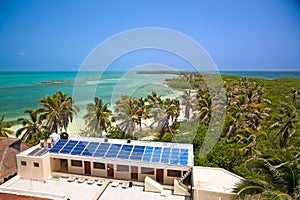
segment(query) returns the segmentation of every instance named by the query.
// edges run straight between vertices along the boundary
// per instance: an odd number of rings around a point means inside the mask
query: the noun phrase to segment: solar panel
[[[97,142],[90,142],[83,152],[82,153],[81,155],[86,156],[92,156],[97,147],[98,147],[99,143]]]
[[[72,151],[71,150],[71,155],[80,155],[84,149],[85,149],[88,144],[88,142],[83,141],[79,141]]]
[[[153,148],[154,147],[147,146],[145,152],[144,151],[143,161],[150,161],[152,156]]]
[[[48,152],[48,149],[44,148],[42,149],[35,154],[37,156],[41,156]]]
[[[172,148],[170,160],[170,164],[173,164],[178,165],[179,161],[179,149],[177,148]]]
[[[121,149],[120,153],[119,153],[117,158],[126,159],[128,159],[130,154],[133,147],[132,145],[123,145],[122,149]]]
[[[164,148],[163,151],[162,155],[161,162],[167,164],[169,163],[170,153],[171,149],[169,148]]]
[[[155,162],[160,162],[161,152],[162,148],[160,147],[155,147],[152,158],[152,160],[150,161]]]
[[[104,157],[108,149],[111,144],[109,143],[101,143],[98,148],[95,152],[93,156],[96,157]]]
[[[53,147],[50,149],[50,153],[58,153],[61,149],[67,142],[69,140],[61,139],[56,143],[55,143]]]
[[[188,163],[188,150],[186,149],[180,149],[180,163],[179,161],[180,165],[187,165]]]
[[[145,146],[141,146],[135,145],[130,157],[131,160],[141,160],[142,157],[144,152]]]
[[[135,161],[151,162],[158,163],[174,165],[188,165],[189,157],[189,149],[184,149],[164,147],[144,146],[140,145],[126,144],[116,144],[104,142],[101,143],[97,142],[80,141],[72,140],[67,140],[61,139],[50,149],[49,153],[58,153],[76,155],[81,156],[79,155],[85,156],[107,158],[129,159]],[[33,156],[40,156],[44,154],[49,150],[46,149],[38,148],[27,154]]]
[[[109,149],[105,157],[114,158],[116,157],[122,145],[120,144],[112,144]]]
[[[73,140],[69,140],[67,144],[59,151],[59,153],[68,154],[69,154],[78,142],[78,141]]]
[[[35,149],[28,154],[28,155],[33,156],[39,151],[41,150],[41,148],[37,148]]]

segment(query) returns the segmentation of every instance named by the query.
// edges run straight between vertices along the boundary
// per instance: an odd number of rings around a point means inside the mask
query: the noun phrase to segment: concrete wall
[[[51,171],[53,172],[54,170],[54,172],[59,170],[61,167],[60,163],[60,159],[50,158]]]
[[[164,184],[171,185],[175,184],[174,183],[174,179],[179,179],[184,175],[182,173],[184,173],[180,170],[177,171],[181,171],[181,176],[179,177],[177,177],[167,176],[167,171],[169,170],[165,169],[164,170]]]
[[[217,192],[208,191],[202,190],[196,190],[194,191],[194,195],[193,199],[198,200],[231,200],[234,196],[234,194],[225,193]]]
[[[114,178],[116,179],[131,180],[131,166],[137,166],[138,168],[138,181],[143,182],[144,182],[146,176],[150,177],[152,179],[156,180],[156,168],[152,166],[149,166],[149,167],[154,169],[154,174],[142,174],[141,168],[142,166],[138,165],[128,165],[130,170],[125,172],[121,171],[117,171],[117,165],[119,164],[114,164],[110,162],[113,166],[114,170]],[[105,164],[105,169],[100,169],[94,168],[94,166],[93,161],[89,161],[91,164],[91,175],[94,176],[103,177],[107,177],[107,163],[103,163]],[[85,174],[84,164],[84,160],[80,161],[82,162],[82,167],[72,166],[71,165],[71,159],[67,159],[68,167],[68,171],[69,173],[80,174]],[[167,170],[169,169],[164,169],[164,178],[163,176],[164,181],[163,184],[170,185],[174,185],[174,179],[180,179],[183,175],[183,170],[179,170],[181,175],[180,177],[176,177],[168,176],[167,174]],[[51,158],[51,171],[58,171],[60,168],[60,160],[59,158],[53,159],[55,158]],[[148,167],[148,166],[143,166],[144,167]],[[125,165],[127,164],[123,164],[121,165]],[[73,159],[76,160],[78,159]]]
[[[82,167],[72,166],[71,164],[71,160],[68,159],[68,171],[71,173],[80,174],[84,174],[84,163],[85,162],[81,161],[82,163]],[[80,161],[79,159],[78,161]]]
[[[176,179],[174,179],[174,194],[188,196],[190,196],[189,190],[187,186],[181,183],[178,183],[180,182]]]
[[[91,174],[92,176],[107,177],[107,173],[106,168],[104,169],[96,169],[92,167],[94,166],[91,166]]]
[[[145,191],[156,192],[163,192],[164,188],[163,190],[163,186],[154,180],[148,177],[146,177],[145,180]]]
[[[17,162],[18,170],[18,174],[21,178],[37,180],[45,180],[49,177],[51,176],[51,171],[49,155],[47,155],[40,157],[25,156],[17,155]],[[26,166],[21,165],[22,160],[23,161],[26,162]],[[38,163],[39,166],[37,167],[34,166],[34,163]]]
[[[125,172],[117,171],[115,168],[114,170],[114,178],[118,179],[131,180],[131,172],[129,171],[130,172]]]
[[[154,180],[156,179],[156,176],[154,172],[154,175],[148,174],[141,174],[141,171],[139,167],[138,181],[143,182],[145,181],[145,179],[147,176]]]

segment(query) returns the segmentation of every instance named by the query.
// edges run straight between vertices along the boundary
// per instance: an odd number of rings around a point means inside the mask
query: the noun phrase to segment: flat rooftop
[[[232,190],[235,186],[235,184],[239,183],[243,178],[224,169],[220,168],[215,168],[205,167],[195,166],[193,169],[193,173],[194,185],[195,189],[200,190],[210,191],[223,193],[227,193],[231,194]]]
[[[194,165],[193,152],[193,148],[192,144],[171,143],[142,141],[132,140],[127,144],[127,140],[111,139],[98,138],[76,137],[70,137],[69,140],[60,140],[54,144],[54,145],[49,151],[51,157],[60,158],[65,158],[66,156],[74,158],[98,159],[125,162],[137,162],[147,164],[152,164],[166,166],[174,166],[191,167]]]
[[[119,181],[113,179],[110,184],[108,179],[107,185],[98,186],[96,183],[90,184],[92,185],[87,184],[87,180],[82,183],[78,183],[76,180],[73,182],[68,182],[67,178],[50,178],[45,181],[38,181],[34,180],[22,179],[17,176],[4,184],[0,186],[0,193],[6,189],[11,192],[15,194],[32,195],[36,195],[40,197],[60,200],[61,199],[68,198],[72,200],[80,200],[84,199],[87,200],[92,199],[101,195],[98,199],[101,200],[107,199],[122,200],[187,200],[191,198],[172,194],[172,190],[165,190],[165,196],[161,196],[161,193],[149,192],[145,192],[143,186],[134,185],[130,188],[122,188],[122,181],[118,183],[120,184],[116,187],[112,187],[111,184],[113,182],[115,183]],[[124,182],[129,182],[127,181],[123,181]]]
[[[149,192],[144,191],[144,187],[140,186],[134,186],[131,188],[123,189],[120,184],[118,187],[112,187],[110,184],[103,193],[99,199],[100,200],[105,200],[109,199],[118,200],[189,200],[190,198],[188,197],[176,195],[172,194],[172,190],[165,190],[165,196],[161,196],[161,193]]]

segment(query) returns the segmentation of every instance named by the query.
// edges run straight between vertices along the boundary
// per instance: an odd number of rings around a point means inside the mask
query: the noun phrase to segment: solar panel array
[[[49,153],[56,153],[67,154],[92,157],[124,159],[127,160],[160,163],[174,165],[188,165],[188,149],[176,148],[162,147],[146,146],[140,145],[122,144],[118,144],[103,142],[93,142],[70,140],[65,140],[61,139],[50,149]]]
[[[48,149],[44,148],[37,148],[35,149],[26,155],[31,156],[41,156],[47,153],[48,151]]]

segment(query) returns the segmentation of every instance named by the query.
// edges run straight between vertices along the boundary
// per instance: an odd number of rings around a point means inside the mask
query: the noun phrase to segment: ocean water
[[[119,99],[123,95],[130,95],[136,97],[145,97],[153,91],[154,91],[163,96],[176,97],[175,91],[173,91],[164,84],[165,79],[173,77],[177,75],[154,75],[130,73],[111,71],[102,74],[98,72],[21,72],[0,72],[0,117],[4,114],[6,115],[6,121],[13,121],[20,117],[24,117],[24,111],[30,109],[35,109],[39,107],[39,103],[36,101],[48,95],[52,95],[59,91],[66,93],[70,96],[75,97],[75,102],[80,108],[79,116],[83,116],[86,112],[86,105],[91,102],[93,102],[93,97],[96,96],[103,99],[104,103],[110,103],[112,110],[115,101]],[[42,82],[50,82],[53,81],[57,81],[60,83],[54,84],[46,84]],[[73,95],[75,91],[77,95]]]
[[[130,95],[136,97],[145,97],[153,91],[164,97],[168,97],[175,98],[179,93],[167,87],[164,83],[165,79],[174,77],[177,75],[159,74],[137,74],[134,72],[130,73],[114,71],[109,71],[102,74],[99,72],[67,72],[0,72],[0,116],[6,114],[6,121],[13,121],[20,117],[24,117],[24,111],[30,109],[35,109],[39,106],[37,101],[47,95],[52,95],[59,90],[73,97],[80,109],[79,116],[83,116],[86,112],[86,105],[93,101],[93,97],[96,96],[103,99],[105,103],[110,103],[113,110],[114,102],[124,95]],[[300,72],[239,72],[225,71],[221,74],[227,74],[272,79],[289,77],[296,78],[300,78]],[[58,81],[61,83],[53,84],[44,84],[41,82],[50,82],[53,81]]]
[[[234,75],[238,76],[242,76],[258,78],[263,78],[271,80],[279,78],[300,78],[300,71],[273,71],[275,72],[269,71],[222,71],[219,73],[223,74]]]

